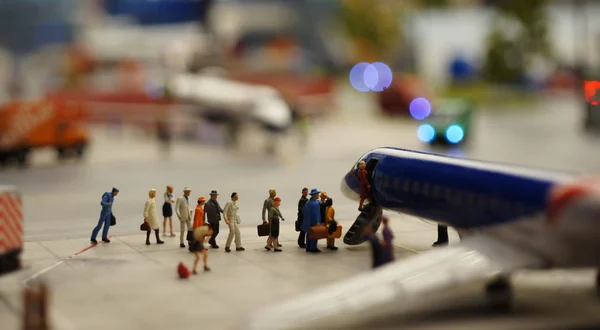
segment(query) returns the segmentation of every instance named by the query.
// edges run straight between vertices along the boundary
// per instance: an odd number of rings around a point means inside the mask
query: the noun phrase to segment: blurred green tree
[[[492,4],[497,11],[498,15],[488,39],[487,52],[483,69],[484,77],[493,83],[515,83],[520,81],[527,67],[535,56],[542,56],[551,60],[552,56],[548,33],[548,22],[546,11],[547,0],[498,0]],[[509,22],[516,25],[514,29],[508,28]],[[509,35],[511,31],[514,35]]]
[[[390,51],[396,50],[402,39],[402,29],[399,23],[401,16],[399,11],[395,7],[388,5],[384,6],[373,0],[344,0],[338,17],[341,28],[350,39],[354,46],[356,61],[368,61],[383,60],[389,55]]]

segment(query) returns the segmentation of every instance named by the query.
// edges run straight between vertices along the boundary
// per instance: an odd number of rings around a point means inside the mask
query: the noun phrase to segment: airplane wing
[[[364,273],[338,283],[333,283],[295,299],[266,308],[258,314],[246,324],[246,329],[264,330],[338,329],[361,326],[381,317],[395,315],[410,311],[416,306],[436,302],[449,291],[456,287],[476,283],[484,283],[502,274],[507,274],[518,269],[543,267],[543,260],[528,251],[513,247],[500,239],[484,235],[475,235],[466,239],[459,245],[436,249],[397,261],[370,272]]]

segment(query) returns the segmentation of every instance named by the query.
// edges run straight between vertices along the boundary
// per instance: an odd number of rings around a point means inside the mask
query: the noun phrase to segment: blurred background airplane
[[[516,271],[527,268],[572,268],[593,267],[598,268],[596,276],[596,294],[600,296],[600,179],[578,178],[573,175],[443,156],[394,148],[379,148],[370,151],[361,157],[342,180],[342,191],[346,197],[358,201],[361,188],[356,174],[360,161],[370,164],[368,178],[371,183],[372,202],[368,207],[393,211],[436,221],[453,227],[468,234],[461,235],[462,242],[456,246],[428,252],[386,265],[368,274],[362,274],[316,290],[259,312],[253,322],[248,324],[248,329],[341,329],[351,327],[365,327],[380,317],[392,317],[409,309],[414,300],[419,304],[438,298],[446,291],[465,284],[483,283],[489,306],[498,310],[509,310],[513,301],[509,276]],[[374,218],[361,226],[374,225],[381,219]]]

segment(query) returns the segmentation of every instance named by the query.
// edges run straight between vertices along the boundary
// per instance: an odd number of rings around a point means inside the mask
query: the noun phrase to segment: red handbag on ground
[[[190,272],[183,262],[180,262],[177,269],[179,277],[182,279],[186,279],[189,278],[190,274]]]

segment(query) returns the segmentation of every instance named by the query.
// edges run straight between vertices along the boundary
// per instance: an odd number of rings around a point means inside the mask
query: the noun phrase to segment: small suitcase
[[[270,228],[268,223],[264,223],[259,225],[258,224],[257,229],[258,235],[259,237],[268,236],[270,235]]]
[[[324,239],[328,237],[328,228],[327,226],[319,225],[315,225],[310,228],[308,235],[309,239],[313,240]]]
[[[295,223],[295,228],[296,232],[300,232],[301,230],[301,226],[302,224],[300,220],[296,220]]]

